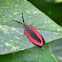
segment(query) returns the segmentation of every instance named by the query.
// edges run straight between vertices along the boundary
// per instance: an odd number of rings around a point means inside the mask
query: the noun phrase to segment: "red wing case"
[[[39,32],[32,27],[29,26],[29,30],[27,30],[29,31],[25,30],[27,36],[31,42],[40,48],[45,44],[45,42],[43,38]]]

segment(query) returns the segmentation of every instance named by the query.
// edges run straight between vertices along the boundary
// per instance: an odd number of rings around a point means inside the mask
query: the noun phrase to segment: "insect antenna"
[[[12,20],[13,21],[14,21],[23,25],[24,24],[18,21]]]
[[[23,13],[22,14],[22,19],[25,26],[24,20]]]

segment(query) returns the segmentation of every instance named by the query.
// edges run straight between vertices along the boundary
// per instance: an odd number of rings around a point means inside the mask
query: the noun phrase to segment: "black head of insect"
[[[22,17],[23,23],[22,23],[18,21],[13,20],[11,20],[16,22],[20,24],[21,24],[25,27],[26,27],[23,16],[23,12],[22,14]]]

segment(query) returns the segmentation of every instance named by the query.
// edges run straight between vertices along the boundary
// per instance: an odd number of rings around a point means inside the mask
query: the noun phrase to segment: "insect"
[[[44,45],[45,45],[45,40],[44,39],[38,31],[32,27],[25,24],[23,14],[22,12],[22,17],[23,23],[22,23],[18,21],[12,20],[13,21],[14,21],[23,25],[25,29],[25,33],[31,42],[35,45],[40,48]]]

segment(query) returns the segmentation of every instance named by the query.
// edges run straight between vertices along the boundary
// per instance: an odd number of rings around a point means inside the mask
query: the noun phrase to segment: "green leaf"
[[[41,49],[36,47],[26,50],[14,53],[13,55],[13,53],[6,55],[0,56],[0,61],[3,62],[57,62],[57,61],[52,52],[50,47],[49,47],[47,43],[46,46],[45,46]],[[4,57],[4,61],[3,59]]]
[[[33,23],[34,23],[33,26],[33,27],[39,31],[42,35],[44,38],[46,42],[47,43],[57,39],[62,38],[62,28],[59,26],[54,22],[46,15],[42,12],[40,11],[32,5],[32,4],[25,0],[0,0],[0,55],[7,54],[13,52],[19,51],[30,48],[34,46],[29,40],[27,37],[28,36],[24,36],[23,38],[24,29],[23,26],[12,21],[13,20],[21,20],[22,23],[22,19],[21,15],[23,12],[24,16],[25,22],[29,23],[27,24],[29,25]]]
[[[54,42],[49,43],[50,47],[51,47],[54,54],[58,61],[58,62],[62,62],[62,39],[57,39],[59,40],[55,40]]]

